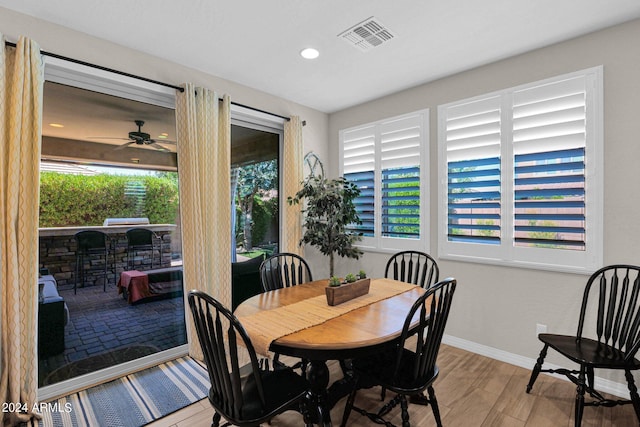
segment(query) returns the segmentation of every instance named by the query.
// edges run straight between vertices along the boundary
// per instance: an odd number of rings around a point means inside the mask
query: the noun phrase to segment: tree
[[[302,182],[302,187],[294,196],[288,198],[288,204],[298,204],[301,200],[305,199],[304,218],[304,233],[300,242],[312,245],[319,249],[322,254],[329,256],[330,277],[334,275],[334,254],[344,257],[358,259],[364,253],[353,244],[361,239],[361,233],[350,232],[346,226],[361,223],[354,204],[354,199],[358,197],[360,192],[356,185],[347,181],[343,178],[329,180],[323,177],[311,176]]]
[[[241,218],[243,226],[243,243],[245,250],[251,250],[253,246],[252,234],[254,199],[255,196],[261,194],[265,195],[268,191],[277,188],[277,162],[275,159],[269,161],[251,164],[239,168],[237,183],[237,195],[238,205],[241,211]]]

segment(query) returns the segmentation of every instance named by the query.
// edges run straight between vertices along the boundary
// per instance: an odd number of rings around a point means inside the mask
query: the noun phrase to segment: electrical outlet
[[[540,323],[536,324],[536,336],[539,334],[543,333],[547,333],[547,325],[539,324]]]

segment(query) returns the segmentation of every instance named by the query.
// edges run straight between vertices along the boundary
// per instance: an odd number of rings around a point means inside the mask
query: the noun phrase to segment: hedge
[[[178,188],[176,180],[165,176],[126,176],[102,174],[91,176],[64,174],[53,172],[42,172],[40,186],[40,227],[91,226],[101,226],[106,218],[148,217],[151,223],[176,223],[178,207]],[[141,189],[145,197],[136,198],[130,191],[132,187]]]

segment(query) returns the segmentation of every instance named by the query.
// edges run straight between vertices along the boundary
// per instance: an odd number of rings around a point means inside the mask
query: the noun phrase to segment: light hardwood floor
[[[449,346],[443,345],[438,360],[440,375],[434,384],[444,427],[474,427],[530,427],[573,426],[573,410],[575,386],[571,383],[541,373],[530,395],[524,392],[531,371]],[[620,427],[639,426],[631,405],[611,408],[586,407],[582,426]],[[214,411],[205,399],[153,423],[151,427],[209,427]],[[431,408],[409,405],[411,425],[416,427],[435,426]],[[381,405],[379,388],[358,391],[356,405],[372,411]],[[270,427],[304,426],[300,413],[289,411],[272,420]],[[353,411],[347,425],[355,427],[370,426],[372,422]],[[341,400],[331,412],[334,425],[340,425],[345,399]],[[339,378],[340,370],[337,363],[330,363],[332,381]],[[390,421],[401,426],[399,407],[393,410]]]

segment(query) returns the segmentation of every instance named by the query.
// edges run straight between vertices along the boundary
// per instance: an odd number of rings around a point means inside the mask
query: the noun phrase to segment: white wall
[[[640,67],[640,20],[631,22],[445,78],[332,114],[329,120],[330,156],[329,171],[334,177],[337,173],[338,157],[338,131],[345,128],[425,108],[430,108],[431,201],[430,205],[431,253],[437,254],[437,105],[598,65],[604,65],[604,148],[605,160],[604,264],[619,263],[640,264],[640,227],[638,219],[640,196],[633,188],[640,182]],[[549,332],[570,334],[575,333],[581,295],[587,276],[439,260],[441,277],[452,276],[458,279],[458,289],[447,331],[449,335],[523,357],[536,358],[541,346],[536,337],[536,323],[548,324]],[[337,270],[338,274],[363,268],[373,277],[381,276],[388,254],[367,253],[360,261],[342,260]],[[323,268],[325,262],[314,256],[312,261],[315,268]],[[562,359],[553,357],[550,352],[549,360],[558,364]]]

